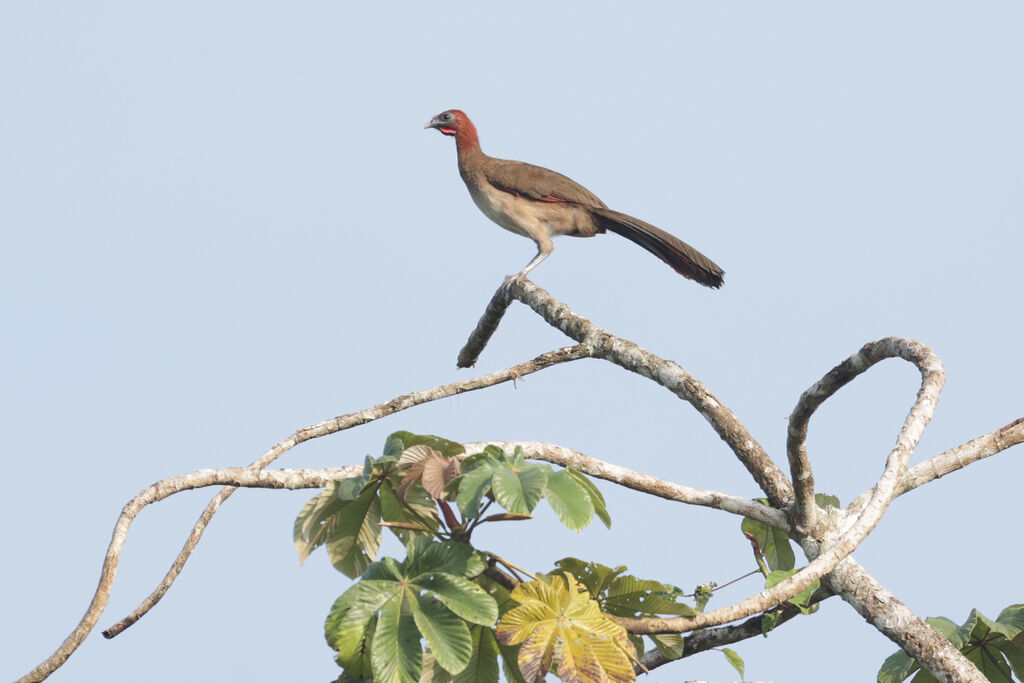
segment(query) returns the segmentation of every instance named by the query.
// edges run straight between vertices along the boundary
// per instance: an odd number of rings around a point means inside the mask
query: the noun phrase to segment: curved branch
[[[802,394],[790,417],[787,438],[787,453],[796,494],[796,510],[792,521],[799,534],[820,539],[822,532],[817,523],[817,508],[814,498],[813,478],[807,457],[806,442],[809,420],[818,407],[845,385],[880,361],[888,358],[899,357],[916,365],[923,376],[917,399],[902,429],[895,449],[888,458],[901,457],[904,461],[904,470],[909,456],[903,449],[915,447],[921,432],[930,420],[945,378],[941,363],[931,350],[920,342],[891,337],[866,344],[856,353],[835,367]],[[910,446],[909,436],[908,429],[916,435]],[[895,476],[902,477],[902,468]]]
[[[483,451],[485,445],[494,444],[508,451],[521,446],[527,458],[540,460],[566,467],[571,467],[588,475],[614,483],[630,489],[672,501],[718,509],[738,515],[750,517],[788,533],[791,529],[784,513],[756,501],[715,491],[692,488],[665,480],[655,476],[596,459],[569,448],[547,443],[526,441],[487,441],[463,444],[467,451],[467,455]]]
[[[144,507],[185,490],[220,485],[268,488],[286,488],[291,489],[323,487],[332,480],[358,474],[363,469],[359,466],[315,470],[284,470],[272,471],[243,468],[205,469],[157,482],[141,492],[125,505],[115,525],[105,558],[100,580],[88,609],[78,625],[53,655],[27,675],[19,679],[18,683],[41,681],[64,662],[93,628],[109,599],[120,558],[131,524]]]
[[[929,348],[918,342],[893,338],[888,338],[867,344],[856,354],[835,368],[801,397],[801,405],[805,400],[819,404],[854,377],[884,358],[899,356],[916,364],[922,375],[921,387],[890,454],[884,471],[875,486],[870,500],[854,524],[826,550],[816,557],[802,570],[772,587],[735,605],[688,617],[657,619],[616,619],[633,633],[683,632],[722,624],[752,615],[781,603],[804,590],[834,569],[875,527],[894,495],[907,463],[934,411],[944,380],[941,363]]]
[[[420,404],[517,379],[552,365],[586,357],[590,354],[582,344],[546,353],[524,363],[478,377],[400,396],[365,410],[330,419],[299,430],[275,445],[245,469],[257,472],[302,442],[361,425]],[[118,556],[110,553],[120,537],[122,543],[131,519],[139,511],[130,509],[125,507],[114,529],[113,537],[102,567],[99,584],[89,607],[79,623],[53,654],[17,682],[25,683],[42,681],[63,664],[78,647],[95,625],[106,606],[117,568]],[[176,578],[199,541],[209,521],[222,503],[234,492],[235,488],[231,484],[210,501],[160,585],[135,611],[106,631],[112,637],[135,622],[157,603]]]
[[[526,304],[551,325],[588,348],[591,356],[609,361],[656,382],[692,405],[728,445],[776,508],[784,508],[793,498],[793,488],[785,475],[732,412],[699,381],[674,362],[659,357],[634,343],[611,334],[571,311],[569,307],[550,296],[546,291],[524,278],[516,278],[508,281],[507,292]]]

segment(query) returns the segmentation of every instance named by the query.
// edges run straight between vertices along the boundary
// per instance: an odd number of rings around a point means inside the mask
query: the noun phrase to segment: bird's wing
[[[518,196],[540,201],[553,202],[569,202],[589,207],[605,207],[604,203],[590,191],[566,176],[542,167],[522,162],[498,159],[489,159],[484,169],[486,180],[498,189]]]

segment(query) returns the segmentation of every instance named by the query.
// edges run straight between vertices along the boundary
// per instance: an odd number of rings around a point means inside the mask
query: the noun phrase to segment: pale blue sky
[[[199,468],[245,464],[297,428],[419,389],[511,365],[567,342],[520,306],[510,313],[474,371],[455,371],[455,356],[497,284],[532,256],[534,245],[493,225],[473,206],[457,174],[453,144],[422,124],[444,108],[461,107],[476,121],[486,153],[545,165],[582,182],[612,207],[650,221],[695,245],[726,269],[726,286],[716,293],[687,282],[640,249],[613,235],[587,240],[560,239],[532,279],[595,323],[683,365],[732,408],[773,456],[783,463],[786,419],[801,391],[868,340],[895,334],[933,345],[949,373],[945,391],[916,461],[1024,416],[1021,316],[1024,128],[1024,5],[1015,2],[923,3],[672,3],[360,4],[336,2],[4,3],[0,6],[0,312],[0,430],[6,462],[0,680],[21,676],[58,646],[87,607],[115,517],[125,502],[151,482]],[[224,506],[174,589],[148,617],[112,642],[94,633],[52,681],[332,680],[339,672],[322,638],[322,618],[348,583],[319,553],[300,568],[291,545],[291,521],[310,493],[247,491]],[[757,496],[746,472],[702,419],[666,391],[606,363],[589,361],[420,408],[295,450],[280,467],[356,464],[398,428],[463,440],[524,439],[551,441],[693,486]],[[915,612],[962,620],[973,606],[993,617],[1020,596],[1019,491],[1023,470],[1018,448],[901,498],[855,556]],[[651,501],[604,485],[614,524],[574,533],[543,520],[482,532],[479,543],[537,571],[566,554],[630,567],[634,573],[691,588],[704,580],[726,581],[751,569],[749,548],[731,515]],[[809,446],[819,488],[847,501],[874,481],[918,387],[912,367],[888,360],[836,396],[812,420]],[[836,598],[814,616],[737,647],[753,680],[870,680],[894,646]],[[130,611],[159,580],[212,491],[187,494],[144,511],[130,538],[102,629]],[[651,681],[737,678],[719,654],[707,653],[652,673]],[[717,607],[759,589],[750,578],[711,603]]]

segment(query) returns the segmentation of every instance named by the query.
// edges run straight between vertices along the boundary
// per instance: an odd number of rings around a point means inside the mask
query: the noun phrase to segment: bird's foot
[[[510,289],[513,283],[521,282],[525,280],[526,274],[522,272],[515,275],[506,275],[501,286],[501,290],[505,296],[506,303],[510,303],[512,298]]]

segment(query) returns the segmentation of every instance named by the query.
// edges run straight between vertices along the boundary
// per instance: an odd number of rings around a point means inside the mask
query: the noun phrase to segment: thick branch
[[[480,452],[489,444],[494,444],[507,451],[512,451],[518,446],[522,448],[526,457],[572,468],[594,477],[615,483],[627,488],[668,500],[718,509],[738,515],[752,517],[772,527],[787,532],[791,529],[784,512],[766,506],[756,501],[715,491],[692,488],[665,480],[655,476],[596,459],[566,447],[538,442],[510,442],[488,441],[464,444],[468,454]]]
[[[730,447],[776,508],[782,508],[793,499],[793,488],[783,473],[732,412],[700,382],[674,362],[663,359],[631,342],[613,335],[573,312],[564,304],[554,299],[545,291],[524,278],[509,280],[508,294],[520,300],[531,308],[547,322],[578,342],[587,346],[592,356],[610,361],[630,371],[653,380],[692,405]]]
[[[820,403],[855,376],[883,358],[898,356],[915,363],[922,373],[921,388],[887,460],[885,469],[875,486],[871,499],[853,525],[835,541],[833,545],[816,557],[801,571],[770,588],[735,605],[689,617],[619,620],[628,630],[637,633],[683,632],[725,623],[749,616],[781,603],[805,589],[829,572],[858,545],[877,524],[892,498],[909,459],[934,411],[944,379],[940,363],[928,347],[913,341],[890,338],[867,344],[859,352],[837,367],[807,391],[801,399]]]
[[[827,585],[875,627],[921,663],[936,679],[945,683],[984,683],[988,680],[953,646],[947,638],[916,615],[875,579],[852,557],[847,557],[827,578]]]

